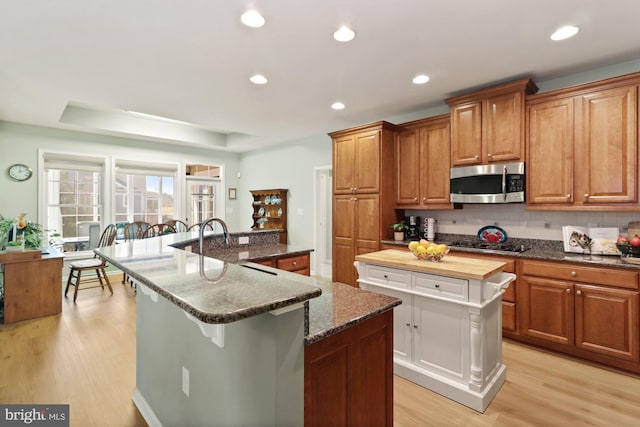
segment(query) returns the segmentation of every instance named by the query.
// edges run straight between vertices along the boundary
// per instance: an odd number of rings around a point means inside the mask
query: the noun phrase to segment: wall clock
[[[32,176],[32,169],[24,164],[15,164],[9,167],[8,172],[10,177],[17,181],[24,181],[28,179]]]

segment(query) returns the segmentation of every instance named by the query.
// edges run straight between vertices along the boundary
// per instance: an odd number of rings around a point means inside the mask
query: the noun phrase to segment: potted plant
[[[408,228],[404,220],[400,220],[400,221],[396,223],[391,225],[392,230],[393,228],[394,234],[394,240],[397,241],[403,241],[404,239],[404,233]]]
[[[18,241],[12,241],[6,243],[6,251],[9,252],[19,252],[24,250],[24,242]]]

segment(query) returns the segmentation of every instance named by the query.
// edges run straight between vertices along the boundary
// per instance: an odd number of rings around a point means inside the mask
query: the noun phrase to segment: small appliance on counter
[[[410,216],[405,219],[405,221],[407,224],[408,228],[406,232],[406,239],[419,239],[421,235],[420,230],[420,217],[416,216]]]
[[[425,240],[433,241],[435,237],[435,218],[424,218],[423,225],[422,234],[422,238],[427,239]]]

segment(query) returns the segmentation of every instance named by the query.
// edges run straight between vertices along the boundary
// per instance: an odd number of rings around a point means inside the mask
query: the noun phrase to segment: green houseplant
[[[0,216],[0,247],[6,247],[17,246],[9,243],[8,240],[9,231],[16,225],[17,234],[24,242],[18,242],[18,246],[24,243],[24,247],[27,249],[40,249],[42,244],[42,236],[43,230],[40,224],[26,221],[25,218],[26,214],[22,213],[15,219],[8,219],[1,215]]]
[[[394,234],[394,240],[399,241],[405,240],[404,239],[404,233],[408,228],[404,220],[400,220],[400,221],[391,225],[392,230],[393,228]]]

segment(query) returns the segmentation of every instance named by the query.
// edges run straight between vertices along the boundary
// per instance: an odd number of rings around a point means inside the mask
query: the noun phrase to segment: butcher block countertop
[[[360,261],[366,263],[421,272],[466,279],[484,280],[503,270],[507,263],[497,261],[458,257],[451,255],[447,255],[439,262],[418,260],[412,253],[407,250],[401,250],[389,249],[355,256],[356,261]]]

